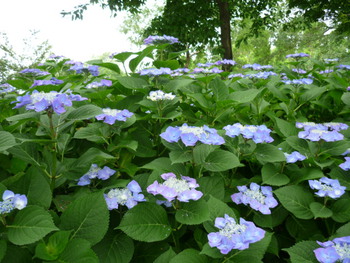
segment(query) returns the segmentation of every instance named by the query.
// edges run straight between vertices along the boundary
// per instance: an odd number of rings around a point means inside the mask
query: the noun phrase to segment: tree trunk
[[[228,0],[216,0],[219,10],[219,14],[221,34],[221,43],[224,50],[224,54],[223,58],[226,59],[232,60],[233,59],[232,46],[231,38],[230,15],[229,5]],[[230,70],[230,65],[224,65],[223,69],[227,71]]]

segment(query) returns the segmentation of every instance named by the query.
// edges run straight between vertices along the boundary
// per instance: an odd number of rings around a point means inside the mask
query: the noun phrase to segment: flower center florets
[[[188,182],[184,180],[177,179],[177,178],[172,177],[170,178],[169,178],[162,184],[173,189],[178,193],[184,192],[184,191],[192,189],[189,186]]]
[[[220,234],[229,238],[233,237],[231,236],[237,234],[239,234],[238,235],[244,232],[247,228],[247,226],[245,225],[238,224],[234,222],[227,222],[223,228],[219,231]]]
[[[197,136],[199,136],[204,133],[205,133],[204,128],[202,127],[194,127],[186,126],[183,126],[179,127],[179,128],[182,133],[192,133]]]
[[[8,199],[7,199],[2,202],[0,202],[0,214],[4,214],[9,213],[14,209],[13,200],[12,198]]]
[[[117,114],[121,112],[121,110],[113,109],[105,108],[101,110],[103,111],[103,113],[110,116],[117,116]]]
[[[31,99],[33,104],[38,102],[44,99],[49,102],[53,102],[53,100],[61,93],[53,92],[47,93],[41,92],[37,92],[39,93],[35,93],[31,94]]]
[[[124,205],[125,205],[128,200],[132,198],[132,193],[129,189],[125,188],[123,189],[112,189],[112,190],[108,192],[107,196],[110,198],[115,198],[119,204]]]
[[[254,199],[258,201],[259,203],[264,204],[265,202],[265,198],[266,198],[264,194],[259,190],[252,190],[248,189],[244,192],[244,196],[245,195]]]
[[[350,244],[346,243],[337,243],[334,245],[334,249],[335,247],[337,253],[340,257],[340,260],[347,259],[345,258],[350,258]]]

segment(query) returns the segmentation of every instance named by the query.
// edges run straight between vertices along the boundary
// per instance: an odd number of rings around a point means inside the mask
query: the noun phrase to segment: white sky
[[[88,0],[0,0],[0,32],[7,33],[11,44],[14,46],[15,50],[21,46],[23,37],[30,35],[29,30],[40,30],[38,36],[42,41],[47,40],[52,47],[53,54],[62,55],[71,59],[83,62],[101,55],[106,52],[110,53],[126,51],[138,51],[138,48],[132,46],[132,44],[127,40],[127,36],[119,32],[119,28],[122,22],[122,18],[124,14],[120,14],[115,18],[111,17],[111,13],[109,9],[102,9],[98,5],[92,6],[85,11],[83,20],[71,20],[70,16],[63,17],[60,13],[62,10],[69,11],[73,10],[73,7],[79,4],[88,2]]]

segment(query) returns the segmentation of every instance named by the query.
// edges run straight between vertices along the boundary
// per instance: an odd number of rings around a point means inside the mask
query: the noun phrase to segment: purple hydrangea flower
[[[345,162],[339,165],[340,168],[346,171],[350,170],[350,157],[345,157]]]
[[[269,143],[273,141],[273,139],[270,135],[271,130],[269,129],[264,125],[254,126],[256,125],[245,125],[245,126],[239,123],[236,123],[232,125],[228,125],[222,128],[227,132],[225,134],[228,136],[233,138],[241,134],[245,139],[251,139],[256,143],[261,143],[265,142]]]
[[[40,69],[33,68],[35,69],[28,68],[26,69],[25,69],[19,72],[19,73],[28,75],[37,76],[42,76],[49,75],[50,73],[45,71],[41,71]]]
[[[228,77],[229,79],[239,77],[243,78],[244,77],[246,76],[241,73],[237,73],[235,74],[230,74]]]
[[[169,202],[170,202],[176,199],[182,202],[187,202],[190,200],[197,200],[202,197],[203,193],[195,189],[195,188],[199,187],[195,179],[186,176],[182,176],[178,179],[174,173],[165,173],[160,176],[165,180],[162,184],[156,181],[147,187],[147,192],[156,195],[161,195]]]
[[[166,131],[160,134],[163,139],[171,143],[173,142],[177,142],[181,139],[182,142],[187,146],[193,146],[199,141],[205,144],[214,145],[220,145],[225,143],[224,139],[219,135],[217,134],[217,130],[213,128],[209,128],[209,127],[205,125],[201,127],[189,126],[185,123],[180,127],[173,127],[169,126]]]
[[[18,96],[16,101],[11,103],[17,103],[14,108],[19,108],[25,106],[27,110],[35,110],[36,112],[40,112],[52,108],[55,113],[60,114],[66,112],[65,106],[72,106],[72,101],[78,101],[87,100],[87,98],[82,97],[79,95],[72,94],[70,90],[64,93],[60,93],[55,91],[48,92],[50,93],[40,92],[34,90],[31,94],[27,94],[23,96]]]
[[[310,57],[310,55],[305,53],[297,53],[295,54],[290,54],[286,55],[286,58],[297,58],[306,57]]]
[[[213,232],[208,234],[209,247],[217,247],[222,254],[227,254],[233,249],[243,250],[248,248],[251,243],[257,242],[264,238],[265,232],[263,229],[256,227],[254,223],[247,221],[242,218],[241,217],[239,223],[236,222],[235,219],[225,214],[224,218],[220,217],[216,218],[215,223],[215,227],[220,228],[219,232]]]
[[[30,88],[32,88],[36,86],[51,85],[59,85],[65,82],[61,80],[59,80],[56,78],[53,77],[49,80],[34,80],[34,82]]]
[[[147,97],[147,99],[150,99],[152,101],[158,101],[167,100],[171,100],[175,99],[176,96],[171,93],[166,93],[160,90],[156,90],[158,91],[151,91]]]
[[[169,44],[180,43],[178,39],[174,37],[165,35],[161,36],[154,35],[156,36],[149,36],[144,40],[144,44],[147,45],[167,44]]]
[[[318,190],[315,194],[321,197],[330,196],[328,197],[334,198],[338,198],[344,194],[345,192],[346,187],[340,185],[339,181],[336,179],[330,179],[326,177],[324,177],[318,180],[308,180],[311,189],[314,189]]]
[[[335,238],[334,240],[325,242],[321,242],[317,241],[318,244],[323,247],[319,248],[318,248],[313,251],[317,259],[320,263],[325,263],[346,262],[350,262],[350,236],[346,236],[346,237]]]
[[[119,205],[126,206],[129,210],[140,202],[146,201],[143,194],[141,194],[142,190],[138,183],[134,180],[132,180],[127,186],[126,188],[121,188],[111,189],[107,194],[103,194],[105,199],[109,210],[118,209]]]
[[[292,71],[297,73],[300,74],[306,74],[307,72],[305,70],[296,68],[293,68]]]
[[[338,58],[328,59],[327,58],[323,60],[328,64],[330,63],[339,61],[339,59]]]
[[[237,63],[233,60],[225,59],[217,61],[213,64],[218,65],[232,65],[232,66],[236,64]]]
[[[6,92],[6,94],[11,92],[15,92],[16,90],[16,88],[11,85],[7,83],[3,83],[5,84],[0,84],[0,94],[5,94]]]
[[[328,69],[327,70],[321,71],[319,71],[319,74],[328,74],[334,72],[334,70]]]
[[[260,72],[253,74],[246,74],[244,77],[252,79],[252,78],[261,79],[266,79],[270,77],[271,76],[277,76],[277,74],[275,72],[271,71],[262,71],[264,72]]]
[[[200,67],[209,67],[215,65],[215,63],[209,62],[205,63],[197,63],[197,66]]]
[[[101,110],[103,111],[103,113],[96,116],[97,121],[98,120],[102,120],[106,123],[112,125],[114,124],[116,120],[120,121],[124,121],[124,122],[133,115],[135,115],[126,109],[122,110],[115,109],[105,108]]]
[[[245,186],[236,186],[240,192],[235,194],[231,195],[231,198],[234,203],[239,204],[249,205],[253,210],[259,211],[263,214],[271,214],[270,208],[275,208],[278,204],[277,200],[273,197],[272,190],[271,186],[260,186],[255,183],[251,183],[249,188]]]
[[[318,141],[322,139],[328,142],[339,141],[344,139],[344,136],[338,131],[342,130],[346,130],[348,127],[348,125],[343,123],[338,123],[332,122],[320,124],[312,122],[305,122],[303,123],[297,122],[296,125],[297,128],[302,128],[305,130],[298,133],[298,137],[302,139],[308,139],[312,141]]]
[[[338,65],[337,68],[342,69],[350,70],[350,65],[346,65],[342,64],[340,65]]]
[[[112,81],[110,80],[102,79],[100,82],[96,81],[88,84],[85,88],[89,89],[101,87],[108,87],[112,86]]]
[[[84,72],[88,72],[92,75],[94,76],[98,76],[99,74],[99,66],[96,65],[84,66],[84,64],[80,62],[68,61],[69,62],[65,62],[65,64],[72,64],[74,65],[67,70],[74,71],[76,71],[77,74],[80,74]]]
[[[304,78],[300,79],[286,80],[280,80],[286,84],[291,85],[289,84],[300,85],[309,85],[313,83],[313,80],[309,78]]]
[[[244,69],[245,69],[249,68],[255,70],[259,70],[270,69],[274,68],[270,65],[262,65],[255,63],[253,64],[246,64],[241,67]]]
[[[5,190],[2,197],[3,201],[1,202],[0,203],[0,214],[5,214],[9,213],[13,210],[16,209],[20,210],[26,207],[27,205],[27,198],[25,195],[15,194],[11,191],[9,190]]]
[[[286,157],[287,163],[294,163],[298,161],[302,161],[306,159],[306,156],[303,155],[296,151],[291,152],[293,153],[287,154],[289,153],[284,153],[285,157]]]
[[[139,72],[140,75],[146,75],[151,77],[163,75],[170,75],[172,74],[172,70],[170,68],[166,68],[162,67],[158,69],[156,68],[154,68],[144,69]]]
[[[85,174],[80,178],[79,179],[77,185],[82,186],[88,185],[91,183],[91,179],[95,179],[95,178],[103,180],[106,180],[110,178],[116,171],[106,166],[105,165],[102,169],[100,168],[99,168],[97,164],[92,164],[88,172]]]

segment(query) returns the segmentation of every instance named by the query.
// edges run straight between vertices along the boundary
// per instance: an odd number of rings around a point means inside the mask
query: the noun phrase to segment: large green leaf
[[[333,212],[332,219],[336,221],[337,222],[344,223],[350,221],[350,208],[349,204],[350,200],[349,198],[343,198],[336,201],[331,208],[332,212]]]
[[[217,172],[224,171],[235,168],[236,167],[241,166],[238,157],[234,154],[228,151],[218,149],[210,153],[205,160],[204,164],[203,165],[204,168],[210,171]]]
[[[278,189],[274,191],[278,199],[285,208],[292,213],[298,218],[303,219],[310,219],[314,217],[314,216],[309,206],[314,200],[312,193],[301,186],[297,185],[289,185],[291,186],[286,186]]]
[[[198,179],[197,181],[200,187],[197,189],[200,191],[204,194],[203,198],[210,195],[220,200],[223,200],[225,195],[224,182],[223,178],[220,176],[206,176]]]
[[[71,233],[70,231],[58,231],[53,234],[49,239],[47,245],[43,242],[41,242],[36,246],[35,251],[35,256],[41,259],[48,260],[53,260],[57,259],[59,255],[63,252],[67,245],[69,241],[69,237]]]
[[[121,85],[122,85],[126,88],[134,90],[138,90],[146,88],[148,85],[147,81],[144,80],[144,79],[132,77],[117,77],[117,79]]]
[[[176,256],[176,254],[171,247],[169,249],[158,257],[157,258],[153,263],[161,263],[170,262],[171,259]]]
[[[279,173],[279,169],[277,167],[270,163],[264,165],[261,172],[262,174],[263,183],[267,185],[278,186],[286,185],[290,180],[286,175]]]
[[[248,89],[250,90],[240,91],[235,91],[234,93],[230,94],[229,98],[239,103],[245,103],[253,101],[261,91],[262,90],[254,89]]]
[[[187,203],[183,203],[181,207],[181,208],[176,211],[175,217],[177,221],[183,224],[194,225],[203,223],[205,221],[209,220],[209,208],[207,202],[202,198],[196,201],[190,201]]]
[[[67,117],[68,120],[81,120],[90,119],[98,115],[103,113],[101,108],[91,104],[87,104],[89,105],[84,105],[70,112]]]
[[[28,206],[17,213],[14,220],[13,224],[7,226],[8,230],[8,237],[10,241],[14,244],[19,245],[24,245],[33,243],[39,240],[44,237],[49,233],[58,229],[54,224],[51,216],[44,208],[37,206]]]
[[[201,255],[198,250],[192,249],[186,249],[184,250],[171,259],[169,263],[207,263],[208,261],[207,257],[205,255]]]
[[[209,89],[213,92],[214,100],[214,101],[218,102],[219,101],[223,101],[228,99],[229,93],[228,87],[226,85],[221,79],[217,77],[218,78],[213,79],[209,84]]]
[[[284,153],[275,146],[270,144],[257,144],[256,150],[255,151],[256,157],[261,163],[274,162],[282,162],[286,161],[286,156],[285,158]]]
[[[85,195],[73,201],[63,213],[61,217],[61,221],[60,228],[63,230],[73,230],[72,234],[72,238],[82,238],[89,241],[92,245],[98,243],[104,236],[108,228],[109,220],[109,212],[102,192],[98,192],[86,195]]]
[[[7,149],[12,147],[16,145],[15,137],[10,133],[5,131],[0,131],[0,152],[7,150]]]
[[[310,208],[313,214],[314,214],[314,218],[328,218],[332,216],[333,214],[333,212],[328,208],[324,205],[320,203],[316,202],[314,202],[310,204]]]
[[[167,214],[164,208],[154,203],[144,202],[146,203],[140,203],[131,209],[126,212],[118,228],[120,229],[133,239],[146,242],[153,242],[163,240],[169,236],[171,232],[171,227],[168,221]]]
[[[64,263],[99,263],[99,261],[96,255],[90,247],[91,245],[88,241],[80,238],[78,238],[70,240],[65,249],[60,256],[57,262]]]
[[[287,251],[290,256],[291,260],[291,263],[317,263],[318,261],[315,256],[313,250],[320,247],[315,241],[302,241],[289,248],[283,250]]]

